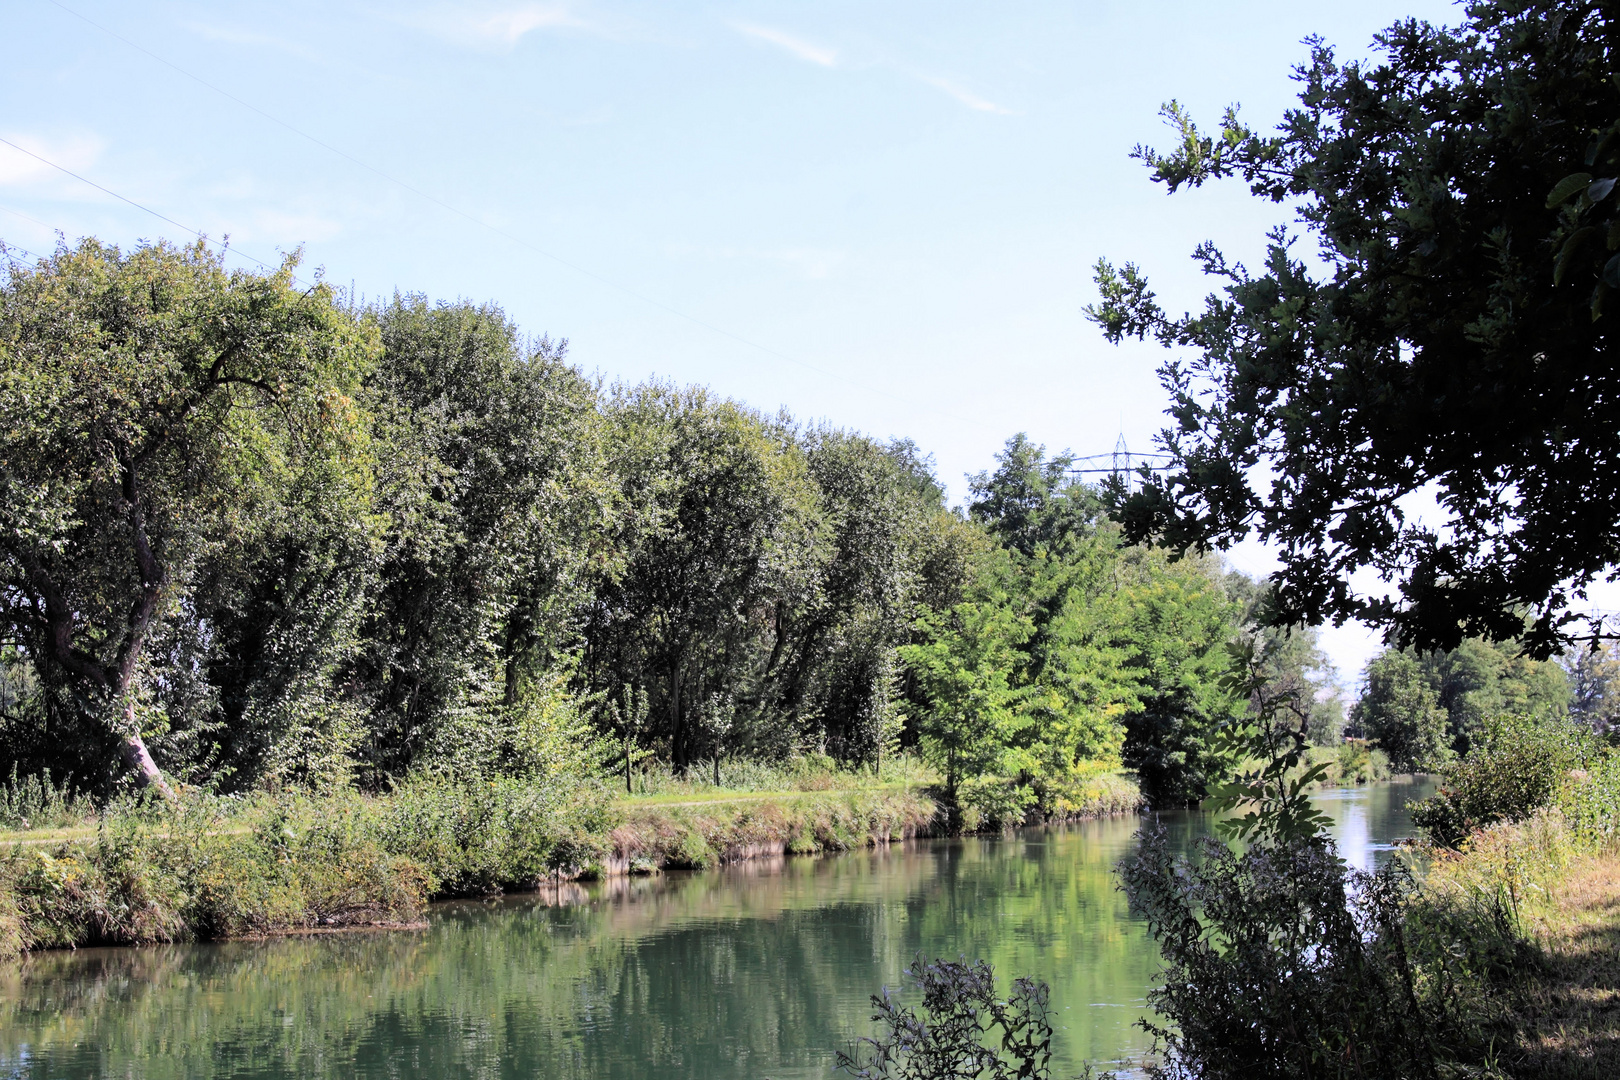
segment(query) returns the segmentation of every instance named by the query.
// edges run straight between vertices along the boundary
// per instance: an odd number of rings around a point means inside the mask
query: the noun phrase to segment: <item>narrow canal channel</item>
[[[829,1077],[833,1051],[869,1029],[869,994],[898,978],[913,955],[984,957],[1005,977],[1029,973],[1049,982],[1059,1022],[1056,1075],[1071,1075],[1084,1060],[1110,1061],[1143,1049],[1145,1036],[1134,1026],[1158,962],[1154,947],[1116,889],[1111,867],[1130,849],[1139,819],[1114,819],[985,839],[931,841],[832,858],[744,864],[716,872],[565,886],[556,894],[437,906],[425,931],[355,933],[271,941],[40,954],[0,970],[0,1077],[18,1080],[292,1078],[520,1078],[538,1080],[644,1080]],[[1347,861],[1367,868],[1389,856],[1391,841],[1412,832],[1403,804],[1428,792],[1425,781],[1408,781],[1320,793]],[[1167,815],[1165,821],[1184,843],[1211,829],[1207,815]]]

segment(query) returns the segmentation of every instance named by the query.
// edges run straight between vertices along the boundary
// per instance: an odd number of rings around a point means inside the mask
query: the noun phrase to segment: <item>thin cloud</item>
[[[753,24],[733,23],[731,28],[744,35],[774,45],[805,61],[825,67],[837,66],[837,53],[773,28]]]
[[[8,140],[64,168],[79,172],[93,165],[100,156],[102,144],[99,139],[84,135],[47,139],[15,132],[4,132]],[[9,146],[0,143],[0,186],[30,186],[44,181],[58,187],[65,180],[76,183],[49,165]]]
[[[317,61],[321,58],[309,49],[296,43],[277,37],[231,27],[188,21],[180,24],[204,39],[234,44],[269,48],[310,61]]]
[[[584,24],[562,6],[525,5],[519,8],[494,14],[477,23],[478,29],[484,34],[498,37],[510,43],[515,43],[525,35],[535,30],[557,27],[578,27]]]
[[[936,89],[969,108],[978,111],[1006,115],[1015,115],[1013,111],[974,94],[945,79],[911,72],[912,77],[923,83]]]
[[[527,3],[501,6],[439,6],[401,15],[399,20],[458,43],[514,47],[525,35],[538,30],[570,28],[577,29],[588,28],[590,24],[576,15],[568,5],[559,3]]]

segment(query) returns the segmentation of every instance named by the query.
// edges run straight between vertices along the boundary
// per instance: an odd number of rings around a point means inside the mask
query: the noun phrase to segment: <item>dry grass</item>
[[[1453,985],[1461,995],[1454,1003],[1479,1024],[1480,1043],[1490,1042],[1489,1056],[1508,1077],[1556,1080],[1615,1080],[1620,1077],[1620,848],[1596,849],[1579,841],[1556,809],[1517,824],[1497,826],[1475,833],[1464,852],[1437,852],[1424,883],[1422,906],[1430,913],[1447,913],[1456,956],[1474,973]]]
[[[1577,1080],[1612,1080],[1620,1075],[1620,852],[1575,858],[1528,921],[1531,940],[1536,944],[1540,962],[1513,996],[1518,1030],[1512,1070],[1515,1076]]]

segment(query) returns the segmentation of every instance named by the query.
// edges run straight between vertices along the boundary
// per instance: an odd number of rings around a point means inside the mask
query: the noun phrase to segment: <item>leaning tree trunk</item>
[[[122,696],[122,729],[119,734],[119,750],[122,761],[133,774],[139,789],[155,788],[170,802],[176,801],[175,792],[165,779],[150,753],[140,733],[133,692],[126,691]]]

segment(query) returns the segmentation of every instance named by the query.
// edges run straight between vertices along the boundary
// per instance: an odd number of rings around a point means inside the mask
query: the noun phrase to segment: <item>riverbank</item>
[[[1498,826],[1475,834],[1464,852],[1435,852],[1411,919],[1420,934],[1439,929],[1461,944],[1442,958],[1429,957],[1428,977],[1448,980],[1454,1007],[1476,1027],[1477,1039],[1506,1075],[1565,1080],[1597,1080],[1620,1075],[1620,847],[1582,843],[1555,810],[1520,824]]]
[[[162,804],[122,806],[91,823],[66,823],[59,829],[0,834],[0,958],[40,949],[253,937],[298,931],[414,924],[430,901],[532,890],[543,882],[710,867],[754,858],[834,853],[944,832],[945,817],[926,786],[913,780],[880,782],[844,773],[845,787],[828,787],[817,777],[809,790],[728,791],[696,785],[616,800],[597,787],[547,792],[510,779],[465,783],[418,779],[381,798],[343,792],[319,797],[296,793],[225,799],[189,794],[177,811]],[[1063,804],[1062,818],[1101,816],[1134,807],[1140,798],[1127,778],[1112,776],[1091,781]]]

